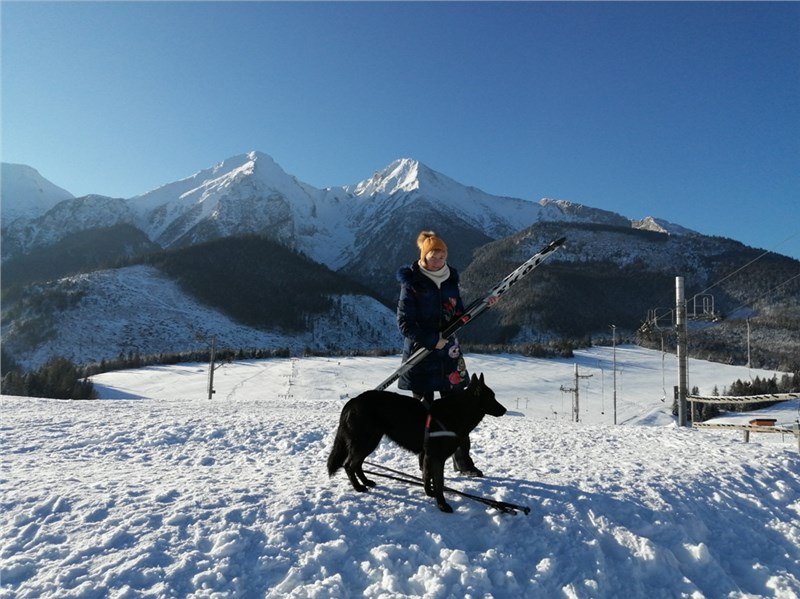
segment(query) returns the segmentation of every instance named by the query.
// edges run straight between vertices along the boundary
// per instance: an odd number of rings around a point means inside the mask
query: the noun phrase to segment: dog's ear
[[[477,375],[473,374],[471,375],[470,386],[476,383],[478,379]]]
[[[482,386],[485,386],[484,378],[484,374],[482,372],[480,375],[479,381]]]

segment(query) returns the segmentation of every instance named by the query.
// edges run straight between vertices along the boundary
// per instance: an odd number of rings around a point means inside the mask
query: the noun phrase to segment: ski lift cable
[[[800,234],[800,230],[792,234],[775,245],[770,249],[764,251],[755,258],[750,261],[711,285],[704,290],[694,295],[695,296],[704,294],[753,264],[768,254],[773,253],[775,249],[776,249]]]
[[[774,246],[770,249],[763,252],[755,258],[743,266],[724,277],[697,295],[702,295],[723,282],[751,265],[776,249],[788,241],[800,234],[800,231],[797,231]]]
[[[731,312],[735,312],[745,307],[751,306],[764,297],[772,293],[781,287],[789,283],[795,279],[800,278],[800,272],[799,274],[794,275],[788,279],[779,284],[770,290],[760,295],[754,299],[750,302],[741,304]]]

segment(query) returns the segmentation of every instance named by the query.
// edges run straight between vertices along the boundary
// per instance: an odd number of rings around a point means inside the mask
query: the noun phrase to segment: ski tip
[[[566,240],[566,237],[562,237],[552,242],[552,244],[550,245],[557,246],[555,247],[560,246],[564,244]]]

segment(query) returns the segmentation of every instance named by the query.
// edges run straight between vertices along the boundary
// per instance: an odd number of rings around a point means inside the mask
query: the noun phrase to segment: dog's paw
[[[437,505],[439,509],[443,512],[448,513],[453,513],[453,508],[446,502],[437,502]]]
[[[376,486],[376,482],[368,479],[364,481],[364,482],[367,487],[374,487]]]

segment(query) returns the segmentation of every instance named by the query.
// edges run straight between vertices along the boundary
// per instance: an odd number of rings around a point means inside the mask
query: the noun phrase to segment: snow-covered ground
[[[456,513],[443,514],[420,488],[380,478],[376,488],[365,494],[354,492],[341,471],[330,480],[324,466],[345,399],[377,385],[399,364],[399,357],[286,359],[228,364],[215,371],[215,399],[206,399],[207,365],[192,364],[104,374],[93,379],[104,400],[79,402],[2,397],[2,466],[0,598],[80,598],[448,597],[782,597],[800,597],[800,457],[794,437],[754,433],[746,444],[737,430],[704,431],[676,427],[669,413],[676,374],[675,357],[625,345],[616,349],[617,427],[613,423],[612,348],[577,351],[575,360],[544,360],[507,356],[467,356],[471,372],[483,373],[509,411],[503,418],[487,418],[473,434],[473,456],[487,477],[472,480],[449,473],[448,486],[530,507],[530,514],[510,515],[457,495],[447,496]],[[707,395],[741,378],[776,374],[690,360],[690,384]],[[385,441],[372,456],[375,462],[414,474],[417,458]],[[779,424],[790,426],[800,413],[800,401],[783,403]],[[576,363],[579,376],[579,423],[572,422],[572,402]]]

